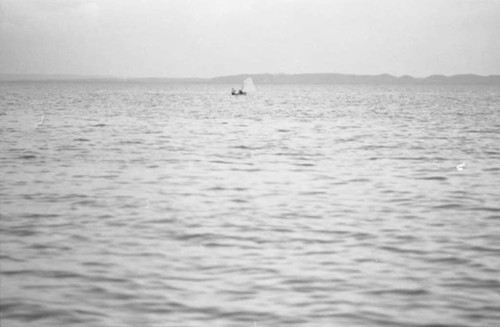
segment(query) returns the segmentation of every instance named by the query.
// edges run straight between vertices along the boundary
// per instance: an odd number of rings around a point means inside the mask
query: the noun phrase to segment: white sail
[[[254,85],[253,82],[252,78],[246,78],[243,83],[242,90],[243,92],[248,93],[255,92],[256,90]]]

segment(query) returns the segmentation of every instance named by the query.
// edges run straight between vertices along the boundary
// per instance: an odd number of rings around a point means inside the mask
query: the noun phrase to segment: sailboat
[[[241,90],[237,91],[233,89],[232,90],[231,94],[234,95],[245,95],[248,93],[256,92],[255,91],[255,87],[253,83],[253,81],[251,77],[248,78],[243,81],[243,82]]]

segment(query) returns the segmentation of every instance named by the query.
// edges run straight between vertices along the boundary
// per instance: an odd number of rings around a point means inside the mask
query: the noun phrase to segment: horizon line
[[[367,75],[332,73],[312,73],[290,74],[281,73],[275,74],[266,73],[262,74],[244,74],[221,76],[208,78],[192,77],[122,77],[110,75],[92,75],[48,74],[0,74],[0,83],[7,83],[76,83],[151,83],[174,84],[239,84],[245,79],[251,77],[259,84],[292,85],[359,85],[363,84],[370,85],[453,85],[500,85],[500,75],[478,75],[474,74],[444,75],[431,75],[424,77],[414,77],[410,75],[395,76],[389,74]]]
[[[448,75],[444,74],[432,74],[424,76],[415,76],[407,74],[399,75],[394,75],[389,73],[369,74],[347,73],[322,72],[310,73],[241,73],[225,75],[219,75],[211,77],[197,77],[193,76],[187,77],[150,76],[127,76],[98,74],[82,74],[60,73],[51,73],[47,74],[43,73],[6,73],[0,72],[0,80],[4,79],[1,77],[25,77],[46,78],[75,79],[79,78],[84,79],[116,79],[120,80],[135,79],[159,79],[182,80],[192,79],[203,80],[211,80],[221,78],[225,78],[243,76],[260,76],[264,75],[273,76],[290,76],[313,75],[331,75],[363,77],[383,77],[381,76],[401,78],[426,79],[432,77],[444,77],[471,76],[487,78],[488,77],[499,77],[500,74],[493,74],[485,75],[473,73],[461,73]]]

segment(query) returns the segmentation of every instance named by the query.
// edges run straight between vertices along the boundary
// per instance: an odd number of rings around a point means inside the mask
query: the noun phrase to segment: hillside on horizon
[[[336,73],[307,73],[303,74],[242,74],[216,77],[212,78],[174,78],[152,77],[124,78],[112,76],[96,75],[54,75],[32,74],[27,75],[19,74],[0,74],[0,81],[7,82],[35,81],[88,82],[152,82],[176,84],[240,84],[245,78],[252,77],[256,84],[400,84],[404,85],[413,84],[471,84],[494,85],[500,84],[500,75],[494,75],[484,76],[472,74],[450,75],[452,76],[440,75],[433,75],[426,77],[420,78],[407,75],[401,76],[396,76],[388,74],[372,75],[340,74]]]

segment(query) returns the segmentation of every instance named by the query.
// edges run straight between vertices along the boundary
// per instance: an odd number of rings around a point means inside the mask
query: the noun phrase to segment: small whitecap
[[[466,165],[466,163],[464,162],[456,166],[456,169],[459,171],[463,170]]]

